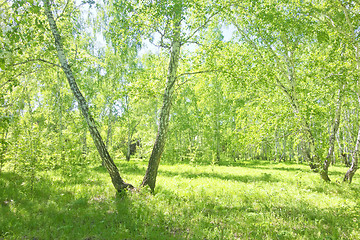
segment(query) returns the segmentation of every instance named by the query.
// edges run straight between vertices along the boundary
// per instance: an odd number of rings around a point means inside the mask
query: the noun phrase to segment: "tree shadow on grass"
[[[218,163],[216,164],[219,166],[226,166],[239,167],[256,166],[267,166],[273,164],[271,161],[249,160],[241,160],[237,161],[221,161]]]
[[[134,201],[130,198],[126,194],[120,198],[117,196],[111,197],[97,196],[93,196],[84,191],[81,194],[68,191],[65,186],[61,188],[48,178],[42,177],[34,186],[31,191],[28,179],[14,173],[2,173],[0,176],[0,239],[97,239],[160,239],[183,239],[174,232],[172,227],[166,224],[162,213],[150,208],[146,203],[140,205],[141,201]]]
[[[343,172],[330,169],[332,168],[330,166],[329,173],[331,179],[331,176],[344,177],[348,169],[349,168],[345,168]],[[354,177],[356,178],[356,174]]]
[[[300,201],[295,207],[294,205],[288,206],[275,206],[270,210],[279,218],[284,219],[284,222],[291,222],[295,223],[293,227],[289,227],[285,230],[295,233],[298,236],[307,236],[313,239],[317,238],[318,234],[320,233],[322,239],[352,239],[351,235],[353,231],[354,218],[359,217],[353,208],[352,210],[346,207],[338,208],[318,208],[305,201]],[[355,229],[359,229],[356,226]]]
[[[284,167],[265,167],[253,165],[254,166],[244,166],[244,168],[256,169],[267,170],[276,170],[280,171],[295,172],[302,171],[300,172],[305,172],[306,170],[302,168],[296,167],[288,167],[290,168]],[[310,172],[310,169],[309,170]]]
[[[171,170],[173,171],[159,169],[158,171],[159,175],[170,177],[179,176],[187,178],[214,178],[224,180],[230,180],[242,182],[246,183],[249,182],[257,182],[261,181],[268,182],[279,182],[280,180],[272,174],[266,173],[262,173],[258,176],[246,175],[242,175],[224,174],[201,172],[202,173],[185,172],[177,171]],[[122,173],[137,175],[141,175],[145,174],[146,168],[142,166],[138,167],[137,163],[120,163],[120,169]],[[102,167],[94,167],[93,170],[106,173],[106,169]],[[268,168],[263,168],[266,169]]]
[[[38,179],[31,186],[31,181],[27,178],[14,173],[2,173],[0,179],[0,200],[1,204],[0,215],[0,237],[14,239],[31,238],[38,239],[39,235],[37,233],[38,229],[46,228],[52,226],[56,228],[57,224],[55,222],[58,218],[58,207],[74,200],[73,194],[67,191],[56,190],[56,185],[54,185],[52,181],[44,178]],[[44,236],[42,233],[41,239],[50,239],[51,231],[48,231],[50,235]]]
[[[123,198],[115,198],[116,211],[115,216],[122,223],[124,228],[128,230],[127,235],[127,239],[184,239],[184,231],[176,226],[178,225],[166,219],[164,212],[158,210],[155,206],[151,206],[151,203],[156,203],[153,201],[146,201],[146,200],[154,197],[148,193],[141,195],[144,193],[135,193],[143,196],[131,196],[133,197],[126,196]],[[125,239],[120,237],[117,239]]]
[[[160,188],[157,194],[165,195],[169,198],[188,206],[179,210],[185,212],[177,212],[174,223],[187,223],[191,220],[187,230],[194,239],[211,239],[216,235],[217,238],[230,239],[240,238],[241,239],[297,239],[301,238],[314,239],[319,239],[319,233],[322,239],[350,239],[353,232],[353,226],[356,216],[354,209],[350,211],[346,207],[342,208],[329,208],[321,209],[312,205],[305,200],[298,200],[295,205],[291,200],[289,204],[279,203],[274,199],[269,201],[264,199],[260,199],[256,202],[261,206],[255,208],[252,201],[241,202],[230,206],[219,204],[218,198],[202,198],[192,201],[193,197],[185,198],[179,196],[169,189],[164,189]]]
[[[126,194],[121,197],[113,197],[93,196],[85,191],[80,194],[69,192],[66,187],[61,188],[45,177],[41,178],[34,186],[33,192],[29,189],[28,179],[13,173],[1,173],[0,178],[0,238],[9,239],[122,239],[214,239],[218,238],[229,239],[239,238],[244,239],[293,239],[300,238],[317,239],[320,232],[322,238],[348,238],[358,222],[354,222],[357,212],[346,207],[321,209],[314,206],[302,199],[297,199],[296,205],[290,198],[288,203],[278,203],[275,197],[271,202],[264,199],[257,199],[257,195],[238,198],[238,202],[230,206],[223,202],[217,197],[208,196],[205,190],[204,196],[190,195],[180,195],[171,189],[158,186],[155,196],[145,192]],[[253,201],[257,201],[261,208],[255,208]],[[166,213],[164,208],[172,209],[173,212]]]
[[[356,184],[349,185],[348,183],[340,182],[342,183],[331,182],[329,183],[317,185],[312,185],[306,186],[306,189],[311,191],[315,193],[323,193],[327,195],[330,195],[335,194],[340,196],[345,199],[351,199],[354,201],[359,201],[360,197],[360,185]]]
[[[213,178],[223,180],[228,180],[242,182],[246,183],[251,182],[278,182],[281,180],[280,179],[268,173],[261,173],[261,174],[257,176],[249,175],[241,175],[225,174],[213,173],[203,172],[197,173],[189,172],[171,171],[163,170],[159,170],[159,175],[163,176],[170,177],[180,176],[186,178]]]
[[[54,171],[55,174],[59,174],[62,178],[61,180],[52,180],[54,184],[65,185],[77,185],[82,184],[91,185],[102,185],[101,181],[95,179],[96,177],[85,166],[72,166],[72,168],[70,169],[61,169]]]
[[[122,162],[118,164],[117,164],[119,168],[120,174],[123,173],[139,175],[139,174],[141,175],[145,174],[146,168],[144,167],[139,167],[137,163],[131,162]],[[93,167],[92,170],[102,173],[107,173],[107,172],[106,168],[100,165],[100,166]]]

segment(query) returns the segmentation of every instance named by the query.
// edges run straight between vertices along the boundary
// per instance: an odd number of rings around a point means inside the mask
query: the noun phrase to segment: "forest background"
[[[360,99],[359,78],[360,54],[359,46],[360,28],[359,1],[332,1],[225,1],[216,0],[182,1],[70,1],[1,0],[0,40],[0,173],[5,182],[7,172],[23,178],[19,183],[27,185],[31,193],[44,172],[59,171],[70,178],[75,171],[86,172],[88,168],[101,164],[110,176],[113,185],[118,192],[140,186],[149,188],[154,193],[159,166],[175,164],[190,166],[228,166],[253,162],[306,164],[310,173],[325,182],[352,182],[358,166],[360,135],[359,110]],[[144,176],[140,183],[126,181],[121,176],[135,163],[141,164]],[[4,196],[3,203],[8,205],[11,198]],[[333,171],[330,165],[340,167]]]

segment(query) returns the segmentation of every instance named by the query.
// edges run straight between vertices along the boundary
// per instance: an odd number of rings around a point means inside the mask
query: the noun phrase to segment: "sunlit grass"
[[[351,185],[341,183],[345,168],[331,166],[332,183],[323,183],[317,174],[311,173],[306,165],[262,162],[241,162],[230,166],[199,166],[187,164],[168,165],[164,164],[160,166],[155,194],[151,195],[147,189],[122,196],[116,195],[106,171],[98,166],[74,166],[66,170],[62,169],[37,173],[33,191],[28,178],[4,171],[0,176],[0,239],[120,239],[360,239],[360,187],[358,175]],[[146,168],[146,162],[118,162],[124,180],[139,186]]]

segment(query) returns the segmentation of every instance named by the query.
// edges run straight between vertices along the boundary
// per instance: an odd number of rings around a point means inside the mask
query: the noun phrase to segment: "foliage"
[[[128,195],[121,200],[114,198],[102,169],[97,165],[99,158],[76,101],[66,83],[65,75],[59,67],[53,42],[40,1],[0,1],[0,171],[2,211],[10,220],[1,219],[3,238],[37,237],[42,238],[153,238],[164,232],[164,238],[223,238],[227,239],[258,238],[280,239],[325,237],[337,239],[359,239],[357,215],[358,181],[355,177],[353,186],[337,184],[351,163],[351,156],[359,154],[356,143],[359,139],[359,77],[360,57],[359,34],[360,18],[358,1],[327,0],[311,1],[181,1],[184,12],[181,19],[181,54],[172,102],[168,135],[162,162],[170,165],[160,166],[158,186],[153,196],[143,192]],[[139,182],[154,145],[168,69],[171,43],[175,31],[172,22],[175,12],[172,1],[57,1],[52,1],[52,10],[59,27],[69,63],[111,156],[121,164],[121,173],[134,182]],[[339,89],[343,95],[339,129],[335,134],[334,152],[331,157],[333,183],[324,185],[303,166],[294,164],[307,161],[306,148],[321,166],[329,153],[331,130],[334,123]],[[129,143],[139,140],[139,147],[133,156],[134,162],[124,163]],[[83,224],[77,235],[70,235],[70,226],[79,221]],[[40,210],[45,214],[37,216],[35,211]],[[46,231],[36,229],[46,225]],[[101,227],[92,229],[96,222]],[[57,217],[51,220],[53,210]],[[260,159],[269,161],[258,163]]]

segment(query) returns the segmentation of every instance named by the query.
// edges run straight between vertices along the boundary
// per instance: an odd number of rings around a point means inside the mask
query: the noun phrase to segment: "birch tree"
[[[104,164],[111,178],[113,184],[116,190],[120,192],[126,189],[130,189],[134,186],[123,181],[123,180],[120,176],[118,169],[109,154],[100,134],[97,128],[94,120],[90,113],[89,108],[85,99],[80,91],[77,84],[73,73],[66,57],[63,46],[61,37],[51,10],[51,6],[48,0],[44,0],[44,9],[53,37],[54,37],[55,45],[61,67],[65,74],[67,78],[70,87],[74,95],[78,102],[81,111],[85,119],[89,129],[91,135],[95,145]]]

